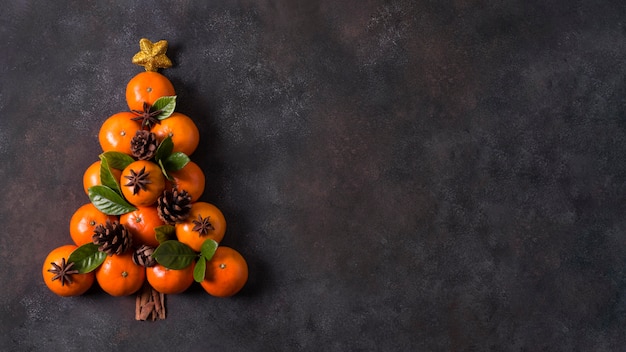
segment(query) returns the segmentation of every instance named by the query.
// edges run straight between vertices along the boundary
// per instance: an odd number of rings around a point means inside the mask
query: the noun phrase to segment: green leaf
[[[79,247],[72,252],[68,258],[68,262],[73,262],[74,266],[71,268],[78,270],[80,274],[88,273],[94,270],[99,266],[100,266],[107,256],[106,253],[98,250],[98,246],[92,243],[88,243]]]
[[[124,153],[119,152],[115,151],[108,151],[100,154],[100,158],[106,159],[109,166],[111,168],[122,170],[135,161],[132,157]]]
[[[101,184],[110,188],[116,192],[117,194],[122,195],[121,189],[119,183],[114,177],[106,158],[100,155],[101,162],[100,169],[100,174]]]
[[[183,269],[192,264],[194,260],[198,257],[197,253],[187,245],[175,240],[168,240],[160,244],[153,253],[152,256],[158,263],[166,267],[166,268],[178,270]]]
[[[163,168],[167,171],[177,171],[181,169],[186,166],[190,159],[185,153],[181,152],[177,152],[172,154],[163,161]]]
[[[218,242],[212,239],[207,239],[202,243],[201,248],[201,256],[205,258],[207,261],[212,259],[213,256],[215,252],[218,247]]]
[[[195,281],[197,282],[201,282],[204,280],[206,271],[206,262],[207,260],[202,256],[200,256],[194,268],[193,275]]]
[[[173,148],[174,146],[172,141],[171,136],[167,136],[166,138],[162,140],[157,149],[155,153],[155,160],[158,161],[164,160],[168,158],[172,153]]]
[[[163,160],[158,160],[157,162],[164,176],[170,181],[174,181],[174,178],[170,175],[169,175],[167,170],[164,165]]]
[[[112,189],[106,186],[100,185],[89,187],[88,192],[89,198],[95,207],[102,212],[108,215],[121,215],[136,210],[136,208],[127,202],[122,196],[118,194]]]
[[[151,112],[156,111],[160,111],[160,113],[155,117],[159,120],[163,120],[171,116],[175,109],[176,103],[176,96],[164,96],[157,99],[154,103],[151,108]]]
[[[159,243],[162,243],[168,240],[172,240],[175,239],[175,226],[169,225],[163,225],[154,228],[156,234],[156,238]]]
[[[193,275],[195,282],[201,282],[204,280],[206,269],[206,262],[212,259],[218,246],[218,242],[212,239],[206,239],[202,244],[199,258],[194,269]]]

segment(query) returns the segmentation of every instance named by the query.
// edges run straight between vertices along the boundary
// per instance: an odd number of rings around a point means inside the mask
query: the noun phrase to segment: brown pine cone
[[[130,233],[125,226],[116,221],[107,220],[105,224],[101,224],[97,225],[92,236],[92,242],[99,246],[99,250],[110,255],[116,254],[117,255],[124,253],[132,244],[132,238]]]
[[[156,260],[152,256],[153,251],[154,253],[154,248],[150,246],[146,245],[142,245],[142,246],[136,249],[133,254],[133,262],[138,265],[146,267],[151,267],[157,264]]]
[[[157,149],[157,139],[155,134],[146,130],[138,130],[134,136],[131,141],[131,149],[132,155],[136,158],[140,160],[148,160],[152,158],[155,154]]]
[[[158,215],[166,224],[173,225],[176,223],[185,221],[189,214],[191,209],[191,197],[186,190],[179,191],[176,187],[171,191],[165,190],[162,195],[157,201],[157,207]]]

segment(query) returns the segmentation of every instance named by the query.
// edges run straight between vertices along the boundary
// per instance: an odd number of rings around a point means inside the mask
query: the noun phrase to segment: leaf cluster
[[[153,253],[152,256],[158,263],[169,269],[178,270],[184,269],[196,261],[193,274],[194,280],[200,282],[204,280],[206,269],[206,264],[213,256],[219,245],[214,239],[208,239],[203,242],[200,253],[196,252],[184,243],[165,237],[160,237],[160,243]],[[107,254],[99,250],[98,246],[92,243],[87,243],[79,247],[69,255],[68,262],[74,262],[74,268],[80,273],[88,273],[98,268],[105,261]]]

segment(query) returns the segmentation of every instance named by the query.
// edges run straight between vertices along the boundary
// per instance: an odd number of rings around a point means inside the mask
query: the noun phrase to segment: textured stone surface
[[[409,351],[614,351],[623,349],[626,306],[626,228],[624,195],[626,183],[626,82],[626,7],[622,1],[403,1],[173,1],[149,6],[149,2],[41,1],[3,1],[0,17],[0,229],[0,332],[0,349],[17,351],[156,350],[296,351]],[[168,318],[158,324],[134,321],[134,297],[111,298],[97,288],[78,298],[59,298],[48,292],[40,277],[42,261],[49,249],[69,242],[68,224],[72,212],[88,200],[82,191],[82,173],[100,154],[96,133],[105,117],[125,109],[124,86],[141,69],[129,63],[141,37],[168,40],[175,67],[164,71],[178,89],[178,110],[195,119],[201,132],[201,145],[192,157],[206,172],[208,187],[202,199],[220,206],[229,224],[224,243],[239,250],[250,262],[250,282],[236,298],[214,299],[195,287],[182,295],[168,296]]]

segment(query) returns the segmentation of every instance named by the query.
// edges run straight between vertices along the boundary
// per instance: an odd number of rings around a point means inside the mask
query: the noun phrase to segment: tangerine
[[[99,210],[91,203],[86,203],[77,209],[72,216],[70,220],[70,225],[69,227],[70,235],[77,247],[92,242],[92,238],[95,228],[100,224],[105,224],[107,220],[113,221],[117,220],[115,216],[105,214]]]
[[[176,294],[181,293],[188,289],[192,284],[194,280],[193,276],[194,264],[190,265],[183,269],[178,270],[166,268],[160,264],[157,264],[146,269],[146,279],[153,288],[159,292],[166,294]]]
[[[199,253],[203,242],[208,239],[212,239],[219,243],[223,239],[226,229],[226,222],[223,214],[215,205],[205,202],[197,202],[192,204],[189,215],[186,220],[175,225],[176,231],[176,235],[179,241],[187,245],[195,251]]]
[[[137,116],[130,112],[121,112],[111,116],[105,120],[100,129],[98,136],[101,147],[104,152],[111,151],[118,151],[132,156],[131,145],[131,140],[135,135],[137,130],[141,129],[141,122],[130,120]]]
[[[126,89],[126,100],[130,110],[143,111],[143,107],[144,101],[152,106],[158,98],[165,96],[173,96],[176,94],[173,85],[169,79],[163,75],[157,72],[145,71],[134,76],[128,83]]]
[[[143,160],[138,160],[128,165],[121,173],[121,187],[122,193],[126,200],[135,206],[140,207],[150,206],[154,204],[165,189],[165,178],[160,167],[154,162]]]
[[[191,197],[191,202],[196,202],[200,198],[204,191],[205,187],[205,176],[201,168],[193,161],[189,161],[183,168],[177,171],[168,172],[169,176],[174,180],[168,181],[170,188],[176,188],[179,190],[186,190]]]
[[[83,176],[83,183],[84,189],[86,194],[88,194],[88,189],[93,186],[97,185],[101,185],[100,171],[101,161],[96,161],[89,166],[86,170]],[[118,182],[119,182],[121,174],[121,170],[110,168],[111,172]]]
[[[188,116],[178,112],[174,112],[167,118],[154,125],[151,130],[157,137],[159,143],[168,136],[171,136],[173,144],[173,153],[178,152],[182,152],[189,156],[195,151],[199,143],[199,131],[193,120]]]
[[[219,246],[216,250],[211,260],[207,261],[206,268],[205,277],[201,284],[204,290],[212,296],[221,297],[228,297],[233,295],[240,291],[248,280],[248,268],[247,263],[243,256],[237,251],[229,247]]]
[[[156,238],[155,228],[166,224],[158,216],[157,208],[153,206],[148,207],[137,207],[137,210],[124,214],[120,216],[120,223],[124,225],[129,230],[132,235],[133,243],[140,245],[144,244],[152,247],[156,247],[160,244]]]
[[[113,296],[125,296],[130,295],[138,291],[142,286],[145,280],[145,268],[134,263],[132,257],[132,251],[128,251],[120,255],[113,255],[107,256],[102,264],[95,270],[95,277],[100,287],[107,293]]]
[[[75,273],[68,274],[67,271],[64,276],[61,270],[66,269],[71,272],[72,268],[68,262],[69,255],[78,247],[75,245],[69,244],[55,248],[48,254],[43,263],[42,272],[44,282],[49,289],[54,293],[60,296],[67,297],[80,295],[84,293],[93,285],[94,279],[94,273],[92,272],[83,274]]]

